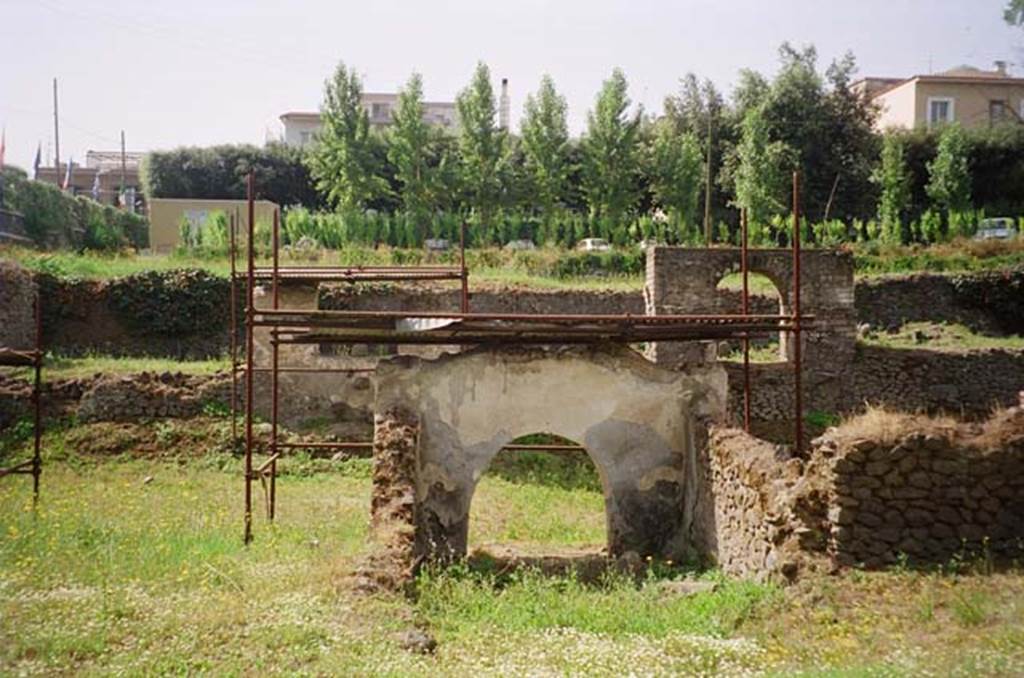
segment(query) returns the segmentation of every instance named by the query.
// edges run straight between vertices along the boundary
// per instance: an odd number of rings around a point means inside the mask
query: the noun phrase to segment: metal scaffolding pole
[[[742,314],[746,316],[749,312],[749,273],[748,250],[748,213],[745,207],[741,212],[741,258],[742,280]],[[743,424],[745,432],[750,433],[751,427],[751,389],[750,366],[750,337],[748,333],[743,339],[743,391],[744,395],[743,408]]]
[[[794,450],[797,455],[801,454],[803,445],[802,365],[801,310],[801,244],[800,221],[800,183],[799,172],[793,171],[793,207],[792,259],[793,277],[792,318],[793,358],[794,382]]]
[[[253,468],[252,464],[253,442],[253,393],[254,327],[253,323],[255,314],[254,301],[254,279],[255,257],[254,246],[255,236],[254,191],[254,175],[251,170],[247,179],[248,220],[247,257],[246,316],[245,320],[246,330],[245,410],[245,497],[244,542],[247,544],[252,542],[252,494]]]

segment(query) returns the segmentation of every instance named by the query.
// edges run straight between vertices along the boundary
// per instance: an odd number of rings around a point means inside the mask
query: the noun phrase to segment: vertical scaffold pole
[[[741,212],[741,258],[742,280],[742,315],[749,315],[749,273],[748,250],[748,214],[745,208]],[[743,419],[744,430],[749,434],[751,429],[751,389],[750,366],[750,342],[749,333],[743,337],[743,372],[744,386]]]
[[[255,311],[254,307],[255,229],[254,198],[254,175],[251,170],[247,179],[248,222],[246,308],[246,320],[245,417],[245,434],[246,438],[245,461],[245,511],[244,542],[248,545],[252,540],[252,492],[253,470],[252,465],[253,441],[253,387],[254,319]]]
[[[43,358],[42,349],[42,333],[41,300],[40,295],[37,289],[34,303],[35,325],[34,383],[33,392],[34,430],[34,447],[32,464],[33,484],[33,507],[38,502],[40,487],[40,479],[42,470],[41,447],[42,423],[42,409],[41,400],[42,378],[41,374]]]
[[[792,320],[794,385],[794,414],[795,418],[794,427],[794,449],[797,455],[801,455],[803,444],[802,362],[801,311],[800,299],[801,293],[801,256],[800,209],[800,181],[799,172],[793,171],[793,207],[792,260],[793,276]]]
[[[229,224],[230,293],[229,306],[229,347],[231,367],[231,389],[230,393],[231,431],[231,445],[232,455],[237,449],[238,440],[237,421],[238,408],[237,377],[238,370],[237,349],[237,281],[236,258],[236,248],[237,210],[230,213]]]
[[[272,523],[275,517],[276,495],[276,457],[278,450],[279,384],[279,347],[276,334],[276,330],[272,330],[271,343],[272,358],[271,381],[272,400],[271,409],[271,441],[270,446],[271,462],[269,468],[270,477],[269,486],[268,518]],[[275,208],[273,214],[272,249],[272,306],[276,311],[279,307],[279,283],[278,279],[279,265],[280,225],[279,211]]]
[[[460,228],[460,256],[461,290],[461,312],[465,313],[469,312],[468,271],[466,264],[465,253],[466,223],[463,221]]]

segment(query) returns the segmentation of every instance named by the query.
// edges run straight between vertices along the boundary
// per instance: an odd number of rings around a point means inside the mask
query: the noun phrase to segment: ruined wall
[[[893,441],[831,433],[818,441],[815,451],[831,462],[829,501],[830,552],[839,564],[878,567],[897,562],[902,556],[914,563],[948,563],[956,553],[1007,558],[1024,556],[1024,410],[1015,410],[988,426],[1004,429],[989,436],[971,436],[958,429],[901,432]]]
[[[554,350],[475,350],[430,361],[405,355],[382,363],[378,369],[376,412],[409,411],[419,423],[416,492],[416,541],[423,557],[444,560],[465,555],[470,505],[477,482],[501,447],[528,433],[547,432],[564,436],[585,446],[600,474],[604,488],[610,553],[632,552],[679,557],[685,552],[693,514],[688,483],[695,483],[696,450],[708,423],[724,414],[725,374],[715,365],[685,374],[658,369],[625,347]],[[375,447],[385,431],[377,426]]]
[[[164,417],[181,418],[199,415],[208,403],[230,403],[230,376],[205,377],[179,374],[142,373],[129,376],[108,376],[97,379],[82,395],[78,409],[78,416],[81,421],[121,421]]]
[[[869,278],[858,281],[856,288],[856,309],[858,322],[889,330],[895,330],[909,322],[921,321],[926,322],[960,323],[980,333],[997,334],[1024,332],[1024,267],[1010,270],[956,275],[922,274]]]
[[[18,265],[12,262],[0,259],[0,346],[23,350],[33,348],[35,344],[35,333],[34,310],[35,286],[30,274]]]
[[[806,410],[833,413],[857,412],[867,404],[883,405],[893,409],[907,411],[948,412],[972,418],[988,416],[994,406],[1010,406],[1017,402],[1017,393],[1024,387],[1024,351],[1005,349],[976,350],[960,352],[862,346],[857,347],[855,357],[832,388],[805,391]],[[765,422],[792,421],[794,411],[792,366],[784,363],[751,365],[752,398],[751,403],[752,419]],[[733,422],[741,422],[743,402],[743,372],[741,363],[727,361],[724,366],[729,376],[729,415]]]
[[[36,275],[43,297],[43,337],[47,350],[63,355],[80,355],[92,353],[131,356],[164,356],[182,359],[202,359],[223,354],[228,343],[229,282],[199,269],[161,272],[148,272],[111,280],[73,280],[47,275]]]
[[[699,458],[700,491],[698,495],[700,521],[694,535],[699,554],[715,563],[728,575],[759,580],[790,581],[809,568],[820,566],[828,539],[828,527],[825,521],[827,488],[820,474],[805,461],[791,457],[784,448],[756,438],[736,429],[715,428]]]
[[[704,554],[718,563],[727,574],[762,579],[790,580],[803,570],[849,566],[877,568],[905,560],[914,565],[948,564],[955,557],[983,557],[1006,562],[1024,555],[1024,406],[1001,411],[981,425],[875,412],[827,433],[813,442],[806,459],[792,459],[785,450],[734,429],[713,429],[706,455],[699,457],[701,485],[697,541]]]

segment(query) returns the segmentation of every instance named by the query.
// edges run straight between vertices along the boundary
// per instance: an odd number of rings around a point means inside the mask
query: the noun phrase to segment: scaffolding
[[[33,479],[33,504],[38,501],[40,489],[40,479],[42,471],[41,443],[42,429],[42,408],[41,404],[43,355],[42,346],[42,325],[40,296],[37,291],[33,305],[34,325],[34,347],[30,350],[21,350],[0,346],[0,366],[13,367],[30,367],[33,371],[31,402],[33,414],[33,454],[31,458],[5,468],[0,468],[0,477],[11,475],[31,475]]]
[[[253,175],[249,174],[247,186],[248,209],[245,271],[239,272],[236,265],[238,218],[231,218],[231,300],[232,444],[239,446],[237,423],[239,374],[244,378],[244,428],[241,443],[244,454],[244,541],[252,541],[252,485],[258,480],[264,488],[268,521],[275,519],[277,462],[285,450],[296,449],[347,451],[373,449],[370,441],[324,442],[287,442],[279,440],[279,374],[286,373],[373,372],[375,368],[336,368],[280,365],[280,347],[287,345],[477,346],[584,345],[711,340],[740,340],[743,347],[744,392],[743,425],[749,433],[751,404],[750,339],[787,331],[794,338],[795,448],[798,452],[803,444],[800,334],[815,318],[800,313],[800,288],[799,183],[794,172],[792,256],[793,294],[790,314],[749,314],[747,214],[741,220],[742,307],[739,314],[637,315],[471,313],[468,274],[465,256],[465,224],[460,231],[459,266],[376,266],[370,267],[282,266],[280,262],[280,217],[274,211],[271,238],[271,266],[256,266]],[[461,283],[461,303],[459,312],[284,309],[279,301],[282,282],[305,283],[389,281],[416,282],[458,279]],[[253,466],[257,439],[254,430],[254,374],[270,373],[270,425],[266,448],[269,456],[258,466]],[[255,365],[254,336],[256,329],[266,330],[270,347],[270,365]],[[509,445],[502,449],[567,452],[584,449],[574,445]],[[244,362],[238,352],[238,294],[244,290]],[[270,308],[255,307],[256,284],[270,284]]]

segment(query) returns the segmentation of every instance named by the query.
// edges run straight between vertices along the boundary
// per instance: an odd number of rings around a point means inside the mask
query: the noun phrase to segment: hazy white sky
[[[549,72],[569,101],[571,128],[578,133],[600,83],[616,65],[625,70],[634,100],[655,111],[688,70],[710,78],[728,92],[742,67],[773,73],[781,41],[816,44],[823,64],[849,49],[857,56],[862,74],[904,76],[966,63],[988,68],[995,59],[1024,62],[1024,31],[1007,27],[1000,16],[1004,0],[683,0],[674,2],[597,0],[468,0],[400,1],[142,0],[0,0],[0,123],[6,128],[7,162],[30,168],[39,142],[52,163],[52,77],[60,78],[61,157],[83,160],[86,149],[116,149],[120,129],[125,129],[130,151],[231,142],[260,142],[281,129],[277,117],[286,110],[317,110],[322,83],[340,58],[363,74],[366,90],[393,91],[415,70],[423,73],[427,98],[449,100],[465,85],[478,58],[490,64],[494,78],[510,78],[513,126],[517,124],[526,93],[536,87],[542,73]]]

